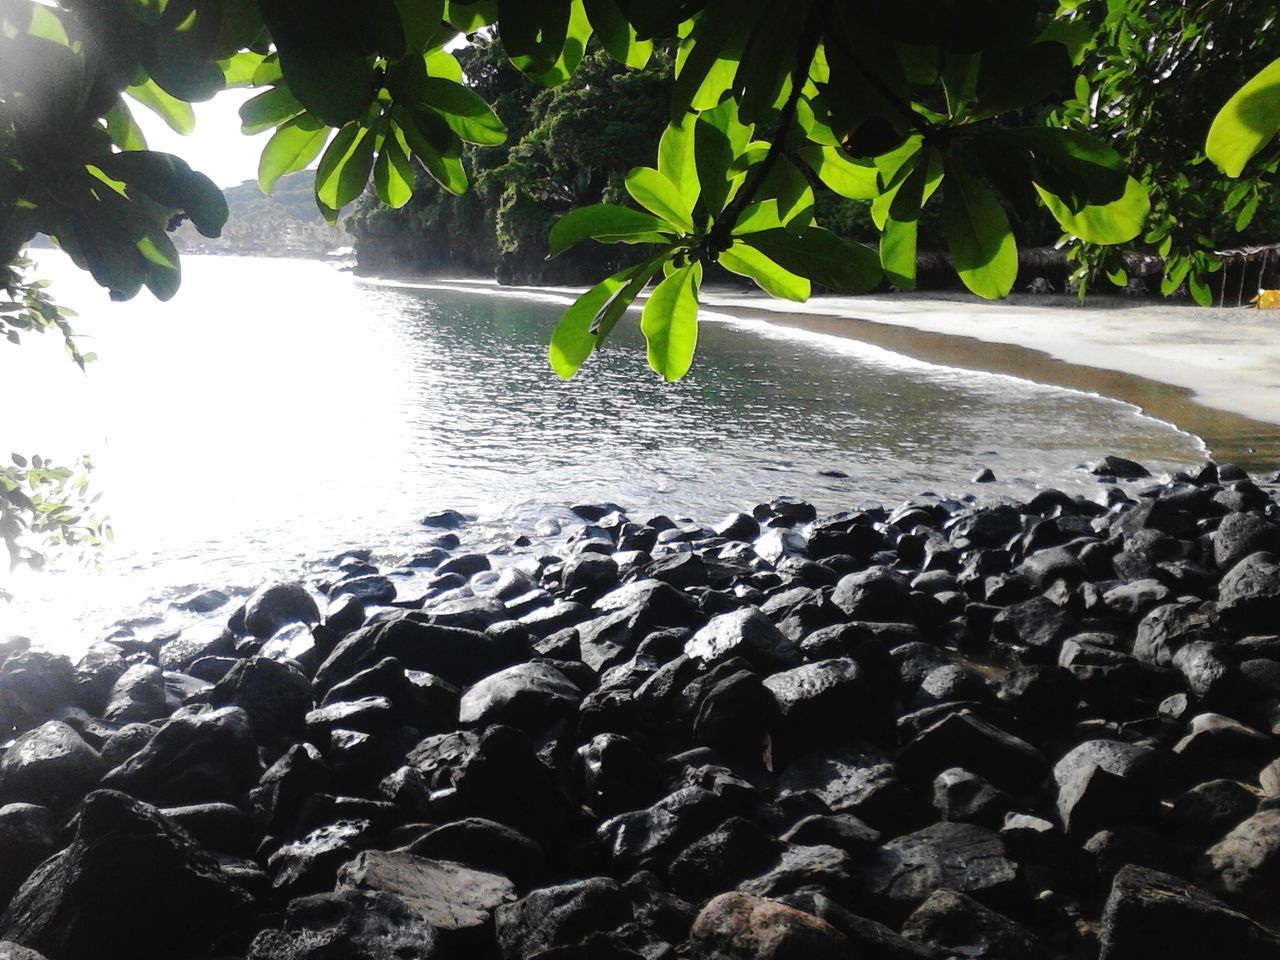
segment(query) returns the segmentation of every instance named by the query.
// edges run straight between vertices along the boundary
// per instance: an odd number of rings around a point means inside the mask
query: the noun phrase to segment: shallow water
[[[1097,492],[1098,484],[1077,466],[1109,452],[1131,456],[1159,471],[1195,461],[1203,452],[1197,440],[1118,402],[1009,377],[928,365],[863,343],[744,319],[705,317],[695,369],[684,382],[667,386],[648,372],[634,323],[572,383],[560,383],[545,364],[545,343],[565,299],[474,292],[465,285],[402,285],[363,280],[319,262],[188,257],[182,291],[165,306],[143,296],[118,306],[58,254],[41,253],[41,268],[101,359],[81,376],[52,341],[0,349],[0,380],[12,414],[0,425],[0,451],[39,452],[63,460],[89,452],[97,464],[94,481],[118,534],[96,570],[21,574],[1,582],[19,598],[0,614],[0,633],[27,632],[51,647],[85,644],[117,616],[163,602],[197,583],[237,591],[302,569],[305,561],[361,545],[393,557],[411,553],[432,534],[415,522],[425,512],[452,506],[482,518],[478,534],[492,543],[532,529],[535,519],[584,500],[612,499],[644,518],[661,511],[706,521],[782,493],[807,497],[829,512],[872,499],[892,503],[923,492],[1025,495],[1044,485]],[[1000,482],[978,487],[969,482],[986,465]]]

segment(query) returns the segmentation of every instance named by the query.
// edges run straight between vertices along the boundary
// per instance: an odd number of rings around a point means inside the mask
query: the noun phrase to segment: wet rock
[[[733,812],[725,800],[710,790],[695,785],[677,790],[647,808],[618,815],[602,823],[598,830],[598,836],[615,865],[626,868],[667,862],[692,841],[710,832]]]
[[[883,567],[872,567],[863,571],[846,575],[836,585],[831,597],[831,602],[852,619],[879,622],[898,622],[904,619],[904,611],[910,611],[910,589],[904,579]]]
[[[345,597],[353,598],[365,605],[377,606],[391,604],[397,599],[397,588],[392,580],[384,576],[370,574],[344,578],[333,585],[328,594],[331,601],[336,601]]]
[[[645,806],[657,800],[664,792],[664,777],[653,756],[651,749],[623,736],[611,733],[604,733],[596,736],[588,743],[578,749],[578,757],[582,770],[587,802],[596,813],[605,816]]]
[[[1216,713],[1202,713],[1193,718],[1188,725],[1188,733],[1172,747],[1179,760],[1179,765],[1188,777],[1197,777],[1205,773],[1238,773],[1245,776],[1250,775],[1275,752],[1275,742],[1273,738],[1232,718]]]
[[[144,747],[157,732],[158,727],[150,724],[142,723],[129,723],[119,728],[104,741],[101,750],[101,756],[109,768],[114,768]]]
[[[1102,915],[1100,960],[1179,960],[1214,956],[1237,957],[1246,960],[1274,960],[1280,956],[1280,943],[1271,933],[1201,889],[1171,875],[1127,864],[1116,875]]]
[[[489,556],[479,553],[457,555],[439,566],[436,572],[442,575],[452,573],[456,573],[468,579],[478,573],[492,569],[492,565]]]
[[[107,768],[102,758],[73,728],[59,721],[49,721],[17,738],[0,760],[0,803],[20,802],[62,808],[77,802],[100,781]]]
[[[15,728],[20,732],[54,717],[64,708],[76,702],[76,676],[74,667],[68,658],[39,651],[21,650],[0,661],[0,730]]]
[[[944,822],[899,837],[883,845],[872,862],[865,869],[868,886],[875,893],[893,902],[918,905],[939,889],[950,889],[983,897],[1007,893],[1020,879],[1019,865],[1007,856],[1003,841],[998,834],[977,825]]]
[[[835,846],[785,846],[778,863],[765,873],[742,884],[741,890],[758,896],[778,897],[804,890],[818,890],[840,899],[846,899],[855,889],[853,861],[847,853]]]
[[[337,701],[310,711],[304,716],[308,737],[316,742],[326,743],[336,730],[349,730],[374,735],[387,735],[397,726],[397,712],[389,700],[383,697],[366,697],[353,701]]]
[[[250,809],[256,821],[265,828],[284,835],[293,835],[290,825],[296,821],[304,805],[311,797],[327,788],[330,781],[330,771],[316,747],[309,743],[300,743],[292,746],[261,775],[258,785],[250,791]]]
[[[1256,552],[1243,558],[1224,575],[1219,585],[1218,609],[1223,622],[1240,631],[1264,630],[1280,618],[1280,567],[1274,553]]]
[[[740,657],[764,670],[770,671],[795,666],[801,662],[801,653],[794,641],[784,636],[758,608],[746,607],[737,611],[714,617],[685,644],[684,652],[686,656],[710,663],[733,657]]]
[[[479,726],[503,723],[527,729],[539,729],[576,713],[583,694],[562,672],[544,663],[527,663],[513,666],[489,676],[469,688],[460,700],[459,720],[462,725]]]
[[[81,812],[75,837],[68,847],[39,866],[14,897],[0,923],[0,939],[11,940],[38,951],[53,959],[100,956],[104,945],[126,945],[137,956],[164,956],[180,943],[187,951],[202,953],[217,940],[235,931],[251,898],[223,874],[216,861],[179,828],[151,807],[111,790],[91,793]]]
[[[275,744],[287,738],[300,736],[305,731],[305,718],[313,703],[311,686],[306,676],[294,666],[257,655],[238,662],[214,687],[208,699],[213,707],[236,706],[244,709],[257,740],[266,744]]]
[[[853,913],[823,894],[813,891],[802,891],[782,898],[782,902],[825,921],[845,936],[853,947],[852,956],[877,960],[948,960],[944,954],[930,947],[908,940],[886,925]]]
[[[942,820],[975,823],[997,830],[1003,823],[1006,815],[1014,809],[1015,803],[1011,797],[980,776],[962,768],[956,767],[945,770],[936,777],[933,784],[933,805]]]
[[[10,803],[0,807],[0,848],[4,853],[0,860],[0,903],[7,903],[19,887],[39,864],[57,851],[57,824],[53,812],[46,807],[25,803]]]
[[[1206,851],[1203,871],[1213,890],[1234,900],[1255,907],[1268,907],[1273,901],[1277,883],[1280,879],[1280,810],[1261,810],[1239,824],[1217,843]]]
[[[167,717],[178,705],[169,702],[163,673],[158,667],[147,664],[137,664],[128,668],[113,687],[103,718],[114,723],[144,722]]]
[[[144,747],[104,776],[103,786],[155,803],[183,804],[215,801],[240,802],[250,787],[257,782],[261,769],[248,715],[240,708],[228,707],[197,714],[175,717],[167,721]]]
[[[517,888],[527,889],[545,877],[547,868],[545,855],[541,847],[528,836],[509,826],[481,818],[472,817],[431,829],[409,846],[408,851],[420,857],[458,862],[480,870],[510,878]]]
[[[698,744],[720,749],[731,755],[747,758],[763,757],[764,739],[774,719],[775,702],[756,674],[748,670],[738,670],[716,681],[702,698],[693,725],[693,741]]]
[[[1184,836],[1196,842],[1213,843],[1257,810],[1258,798],[1256,792],[1235,780],[1220,779],[1196,785],[1174,799],[1168,814],[1170,823]]]
[[[271,875],[271,884],[273,888],[291,896],[320,892],[333,887],[338,870],[373,843],[373,825],[367,820],[341,820],[318,828],[298,840],[281,846],[267,859],[267,868]]]
[[[446,509],[428,514],[421,518],[419,522],[424,526],[435,529],[454,530],[461,528],[468,522],[468,518],[458,511],[451,509]]]
[[[569,592],[582,591],[588,594],[601,594],[617,584],[619,570],[617,562],[611,557],[595,553],[584,553],[566,563],[562,575],[562,588]]]
[[[814,739],[845,739],[863,732],[872,712],[872,697],[859,665],[849,658],[836,658],[806,664],[768,676],[763,683],[775,700],[787,734],[796,741],[811,744]]]
[[[868,745],[853,743],[839,750],[819,750],[798,760],[783,771],[778,780],[779,797],[783,798],[809,792],[820,798],[832,812],[852,814],[878,829],[889,829],[914,820],[920,808],[906,784],[899,777],[896,766],[887,755]]]
[[[527,960],[558,947],[569,947],[582,942],[594,933],[613,930],[632,919],[629,898],[616,882],[607,878],[597,877],[540,889],[515,902],[499,906],[494,913],[497,940],[504,960]]]
[[[1007,960],[1045,960],[1054,955],[1035,934],[1020,924],[955,890],[937,890],[912,913],[903,926],[903,936],[958,956]]]
[[[1251,554],[1261,551],[1280,552],[1280,527],[1255,514],[1245,513],[1231,513],[1224,517],[1213,535],[1213,559],[1219,570],[1229,571],[1240,561]]]
[[[673,860],[668,872],[673,890],[691,902],[700,902],[741,885],[744,881],[768,872],[778,861],[784,846],[753,822],[734,816],[705,836],[694,841]]]
[[[1030,654],[1038,656],[1043,661],[1051,662],[1056,660],[1059,645],[1068,637],[1080,632],[1079,624],[1070,613],[1042,595],[1009,605],[995,617],[992,627],[992,636],[1001,642],[1027,648]]]
[[[317,671],[313,684],[318,691],[324,691],[387,658],[395,658],[407,669],[430,673],[457,685],[468,685],[528,657],[528,652],[510,638],[457,627],[441,626],[414,619],[415,614],[375,623],[356,631],[337,645]]]
[[[801,958],[812,960],[845,960],[854,955],[849,940],[831,925],[813,915],[777,902],[741,892],[732,892],[716,897],[704,906],[693,925],[691,938],[702,957],[732,960],[789,960]]]
[[[984,777],[997,786],[1015,793],[1036,788],[1049,772],[1043,756],[1034,746],[987,721],[969,710],[950,715],[925,729],[902,749],[897,760],[903,768],[921,779],[932,778],[945,769],[959,765]]]
[[[759,522],[752,516],[742,513],[731,514],[715,525],[713,529],[717,536],[730,540],[750,543],[760,535],[761,529]]]
[[[0,960],[48,960],[42,954],[8,940],[0,941]]]
[[[851,814],[840,814],[822,815],[815,814],[801,819],[780,837],[783,842],[807,846],[832,846],[857,857],[871,851],[879,842],[881,834]]]
[[[246,812],[240,808],[227,803],[208,803],[159,808],[163,815],[186,831],[206,848],[229,854],[251,854],[257,837],[252,821]]]
[[[339,888],[358,889],[393,894],[423,916],[441,935],[443,945],[458,949],[482,939],[497,907],[517,900],[515,890],[508,878],[495,873],[478,870],[455,862],[427,859],[404,852],[366,851],[341,868],[338,875]]]
[[[319,610],[308,591],[300,583],[278,583],[262,587],[246,600],[244,620],[246,632],[260,639],[269,639],[283,627],[292,623],[316,624],[320,622]]]
[[[407,903],[390,894],[353,890],[342,890],[293,900],[288,906],[282,928],[263,931],[254,939],[249,951],[249,960],[408,960],[432,960],[438,956],[436,929]]]

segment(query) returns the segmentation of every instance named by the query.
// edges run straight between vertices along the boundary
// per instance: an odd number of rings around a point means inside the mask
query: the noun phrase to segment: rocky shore
[[[0,959],[144,958],[590,960],[696,958],[843,960],[1280,958],[1280,620],[1280,502],[1238,468],[1213,465],[1155,483],[1138,465],[1108,457],[1095,500],[1045,490],[1028,502],[981,506],[939,498],[820,519],[806,502],[781,498],[707,528],[662,517],[641,520],[609,504],[582,505],[562,551],[504,564],[461,547],[467,518],[448,512],[423,519],[439,535],[404,567],[431,575],[414,593],[360,550],[336,557],[314,583],[266,585],[212,630],[144,640],[122,632],[73,661],[9,640],[0,651],[0,723],[10,738],[0,772]],[[211,590],[185,599],[192,611],[229,609],[227,597]]]

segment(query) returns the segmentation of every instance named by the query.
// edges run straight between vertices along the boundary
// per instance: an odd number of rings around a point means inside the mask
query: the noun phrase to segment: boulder
[[[0,660],[0,730],[16,729],[20,732],[54,717],[63,709],[77,702],[77,682],[75,669],[67,657],[34,650],[21,650]]]
[[[1104,828],[1126,820],[1142,820],[1155,815],[1163,778],[1158,757],[1152,748],[1113,740],[1091,740],[1077,746],[1058,761],[1053,771],[1058,790],[1058,809],[1064,828],[1075,835],[1087,837]]]
[[[739,817],[733,817],[685,848],[672,862],[668,872],[672,889],[690,902],[699,902],[739,886],[746,880],[764,874],[777,864],[784,847],[755,823]]]
[[[1240,561],[1251,554],[1261,551],[1280,552],[1280,527],[1258,515],[1250,513],[1231,513],[1223,518],[1213,536],[1213,559],[1219,570],[1229,571]]]
[[[508,724],[526,729],[535,730],[575,714],[582,697],[581,691],[560,671],[545,663],[526,663],[513,666],[489,676],[470,687],[462,697],[459,706],[459,723],[468,726],[486,726],[492,724]]]
[[[485,872],[508,877],[518,889],[527,889],[543,878],[547,868],[544,850],[530,837],[507,825],[477,817],[471,817],[430,829],[408,847],[408,852],[425,858],[458,862]]]
[[[141,750],[107,773],[102,785],[154,803],[182,804],[214,801],[241,802],[249,788],[257,782],[261,769],[256,745],[246,712],[238,707],[227,707],[201,713],[175,717],[167,721]]]
[[[902,930],[904,936],[953,955],[997,960],[1047,960],[1055,954],[1029,929],[958,891],[946,889],[936,891],[909,916]]]
[[[685,644],[684,653],[688,657],[710,663],[738,656],[767,672],[799,665],[803,656],[795,642],[781,633],[759,608],[748,606],[733,612],[714,617]]]
[[[374,833],[373,823],[364,819],[349,819],[327,824],[316,828],[298,840],[281,846],[267,860],[267,868],[271,876],[271,886],[290,897],[320,892],[333,888],[337,874],[340,868],[373,843]]]
[[[257,740],[265,744],[276,744],[302,735],[305,730],[305,718],[313,703],[311,686],[306,676],[294,666],[265,657],[257,656],[239,661],[214,687],[209,696],[209,702],[213,707],[235,706],[244,709]]]
[[[818,750],[799,759],[783,770],[778,780],[779,799],[809,793],[815,794],[832,812],[853,814],[877,829],[897,827],[917,816],[919,805],[899,776],[896,765],[886,754],[868,745],[855,742],[836,750]]]
[[[49,721],[17,738],[0,759],[0,803],[20,802],[62,808],[76,803],[100,781],[107,768],[103,759],[71,726],[59,721]]]
[[[1237,562],[1223,577],[1219,584],[1218,609],[1223,622],[1242,632],[1267,629],[1280,619],[1280,566],[1276,554],[1268,552],[1255,552]]]
[[[1242,822],[1206,851],[1202,868],[1213,890],[1241,903],[1262,908],[1271,908],[1280,877],[1280,810],[1270,809],[1260,811]]]
[[[246,602],[244,621],[246,631],[251,635],[263,640],[268,639],[283,627],[292,623],[316,624],[322,620],[315,602],[303,585],[295,582],[266,585],[251,595]]]
[[[103,719],[116,723],[144,722],[167,717],[178,705],[169,702],[163,673],[159,667],[147,664],[136,664],[127,669],[114,684],[106,707],[103,713]]]
[[[716,897],[704,906],[695,920],[690,936],[701,957],[729,960],[845,960],[856,955],[849,940],[833,926],[813,915],[775,901],[740,892],[730,892]]]
[[[1233,910],[1203,890],[1174,876],[1131,864],[1122,867],[1115,876],[1102,916],[1099,960],[1197,960],[1208,957],[1229,957],[1241,960],[1275,960],[1280,957],[1280,940],[1243,914]]]
[[[865,869],[866,881],[871,891],[894,903],[916,905],[926,900],[938,890],[949,889],[986,898],[1008,894],[1020,881],[1020,866],[1008,856],[1003,842],[998,834],[974,824],[942,822],[899,837],[883,845]]]
[[[504,960],[526,960],[558,947],[571,947],[585,940],[592,934],[611,931],[628,922],[632,915],[629,896],[613,879],[597,877],[540,889],[517,901],[497,907],[494,917],[497,940]]]
[[[101,790],[90,794],[81,811],[75,836],[69,847],[40,865],[14,897],[0,921],[0,939],[14,941],[57,960],[102,956],[105,945],[127,945],[128,952],[139,957],[171,955],[176,944],[192,954],[203,953],[220,939],[237,931],[251,898],[222,872],[217,862],[186,833],[150,806],[113,791]]]
[[[0,903],[8,903],[11,897],[39,864],[57,851],[57,824],[53,812],[45,807],[24,803],[11,803],[0,807],[0,848],[4,855],[0,859]]]
[[[340,890],[292,900],[289,904],[281,928],[261,931],[252,941],[247,960],[420,960],[432,960],[439,956],[436,930],[421,914],[399,898],[386,893],[357,890]]]
[[[871,567],[866,570],[846,575],[837,582],[830,601],[853,620],[884,622],[905,622],[914,619],[911,614],[911,592],[904,578],[883,567]]]

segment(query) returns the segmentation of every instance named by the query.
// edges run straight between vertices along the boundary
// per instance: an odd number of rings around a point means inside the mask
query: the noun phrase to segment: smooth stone
[[[342,867],[338,874],[339,888],[359,889],[389,893],[398,897],[419,913],[438,931],[449,933],[465,932],[483,928],[489,923],[495,908],[518,899],[510,879],[498,874],[475,869],[456,862],[426,859],[407,852],[365,851]]]

